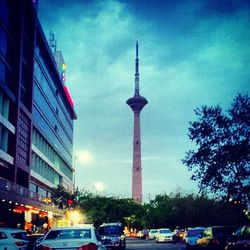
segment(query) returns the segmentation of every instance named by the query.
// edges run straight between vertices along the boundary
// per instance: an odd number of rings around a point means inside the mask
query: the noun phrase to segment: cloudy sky
[[[220,105],[227,110],[237,93],[249,94],[250,82],[250,1],[232,0],[135,0],[70,0],[39,0],[39,17],[47,38],[50,30],[56,35],[57,49],[62,51],[67,67],[67,84],[75,105],[75,110],[78,116],[74,126],[74,147],[76,174],[76,183],[78,187],[119,197],[131,197],[132,167],[133,115],[125,100],[134,95],[135,43],[139,40],[140,78],[140,92],[149,102],[141,114],[142,165],[143,171],[143,191],[144,201],[159,194],[175,192],[178,187],[184,192],[197,192],[197,184],[190,180],[191,174],[181,162],[187,151],[194,146],[187,136],[189,121],[195,120],[194,109],[203,105]]]

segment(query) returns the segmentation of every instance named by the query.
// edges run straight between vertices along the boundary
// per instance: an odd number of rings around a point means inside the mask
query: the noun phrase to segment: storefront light
[[[33,209],[33,207],[29,205],[25,205],[25,207],[29,209]]]
[[[2,202],[5,202],[5,199],[2,199]]]

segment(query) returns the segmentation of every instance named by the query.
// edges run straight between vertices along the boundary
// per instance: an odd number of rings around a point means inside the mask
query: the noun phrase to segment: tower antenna
[[[136,52],[135,67],[135,96],[138,96],[139,94],[139,65],[138,50],[138,41],[136,41]]]

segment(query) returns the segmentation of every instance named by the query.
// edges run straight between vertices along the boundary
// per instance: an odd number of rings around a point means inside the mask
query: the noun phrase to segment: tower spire
[[[138,50],[138,41],[136,41],[136,52],[135,67],[135,96],[138,96],[139,94],[139,65]]]

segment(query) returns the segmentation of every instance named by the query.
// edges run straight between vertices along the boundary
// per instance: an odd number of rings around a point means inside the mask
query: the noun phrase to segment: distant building
[[[72,164],[73,146],[73,121],[77,118],[74,110],[73,103],[67,88],[62,81],[60,73],[57,69],[56,64],[40,24],[37,17],[33,0],[0,0],[0,7],[0,212],[0,224],[14,226],[18,223],[23,227],[39,226],[43,223],[55,223],[57,217],[63,214],[61,210],[51,206],[50,200],[52,189],[62,184],[70,193],[74,191],[74,169]]]

